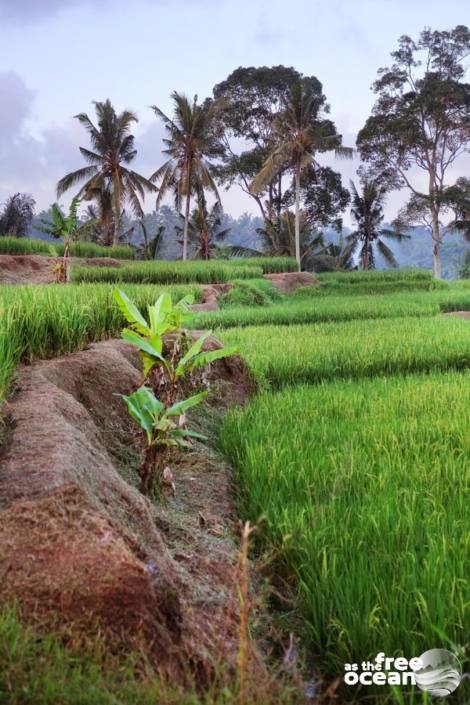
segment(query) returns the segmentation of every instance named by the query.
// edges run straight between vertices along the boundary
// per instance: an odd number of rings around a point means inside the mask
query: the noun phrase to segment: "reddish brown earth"
[[[54,282],[55,278],[54,271],[58,258],[39,255],[0,255],[0,284],[45,284]],[[71,264],[94,266],[112,266],[117,267],[122,265],[123,261],[111,258],[71,258]]]
[[[264,278],[272,282],[272,284],[282,292],[289,293],[303,286],[318,286],[319,282],[314,275],[308,272],[290,272],[286,273],[265,274]]]
[[[208,285],[202,286],[203,294],[201,303],[191,305],[190,308],[194,311],[200,312],[201,311],[214,311],[219,309],[219,305],[218,300],[221,294],[228,292],[233,288],[233,284],[212,284]]]
[[[33,363],[18,370],[15,390],[5,409],[8,429],[0,457],[0,602],[17,600],[21,614],[32,623],[88,637],[98,633],[121,650],[142,649],[160,671],[182,680],[188,671],[203,683],[216,662],[236,661],[238,554],[232,535],[234,517],[229,473],[223,463],[200,448],[170,461],[177,490],[152,503],[137,490],[141,447],[124,405],[116,393],[128,393],[142,382],[138,356],[128,344],[115,340],[91,345],[88,349],[61,358]],[[212,396],[217,404],[244,400],[254,385],[240,357],[218,362],[211,374],[222,382]],[[220,345],[213,339],[208,346]]]

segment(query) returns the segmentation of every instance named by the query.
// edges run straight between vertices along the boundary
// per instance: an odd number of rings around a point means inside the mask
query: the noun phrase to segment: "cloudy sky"
[[[161,127],[147,106],[157,103],[164,111],[170,110],[169,94],[175,89],[202,98],[211,94],[212,87],[238,66],[289,64],[305,74],[317,76],[322,82],[335,120],[347,146],[354,146],[355,136],[368,115],[374,99],[370,89],[378,67],[386,64],[400,34],[417,35],[424,26],[443,30],[469,21],[462,0],[289,0],[102,0],[0,0],[0,202],[12,192],[25,191],[33,194],[42,209],[55,200],[55,183],[66,171],[83,165],[77,145],[87,146],[86,135],[73,116],[82,111],[93,113],[92,101],[110,98],[118,109],[133,108],[141,120],[136,129],[139,170],[149,175],[161,161]],[[225,209],[236,216],[246,210],[257,213],[250,199],[234,189],[223,197]],[[354,175],[358,162],[352,164],[339,161],[335,164],[347,179]],[[389,215],[393,215],[403,197],[396,193],[389,201]]]

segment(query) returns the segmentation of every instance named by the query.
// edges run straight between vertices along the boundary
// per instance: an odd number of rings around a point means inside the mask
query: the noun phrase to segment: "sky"
[[[86,133],[73,116],[82,111],[93,115],[92,101],[110,99],[118,110],[132,108],[140,118],[135,130],[138,155],[134,168],[148,176],[162,161],[161,149],[162,127],[148,106],[154,104],[171,113],[170,95],[174,89],[202,99],[212,94],[212,86],[226,78],[237,66],[286,65],[321,79],[335,122],[346,146],[354,146],[357,133],[367,119],[375,98],[370,88],[379,67],[386,65],[402,33],[416,37],[425,26],[445,30],[470,21],[462,0],[289,0],[89,0],[0,0],[0,202],[16,191],[32,193],[41,209],[55,201],[55,184],[66,172],[84,165],[77,147],[88,146]],[[236,217],[245,211],[258,214],[256,204],[236,187],[221,195],[225,210]],[[343,174],[346,185],[360,164],[357,157],[349,163],[329,157],[326,161]],[[386,216],[392,218],[407,194],[394,192],[389,199]],[[466,173],[464,161],[455,169],[454,176]]]

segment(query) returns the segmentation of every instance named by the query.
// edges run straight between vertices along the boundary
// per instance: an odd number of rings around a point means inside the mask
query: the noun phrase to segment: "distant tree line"
[[[320,155],[331,152],[342,158],[352,158],[353,148],[344,145],[331,118],[321,82],[314,76],[305,76],[291,67],[240,67],[214,87],[212,96],[202,101],[177,92],[172,93],[173,112],[168,116],[156,104],[151,108],[164,127],[163,152],[167,160],[147,177],[131,169],[137,153],[132,129],[138,118],[130,109],[118,114],[109,100],[94,103],[96,118],[84,113],[75,116],[88,133],[89,145],[78,148],[86,164],[61,178],[57,186],[57,197],[74,188],[78,199],[88,207],[82,217],[89,222],[85,236],[107,245],[126,240],[140,243],[140,257],[156,258],[168,250],[169,207],[162,202],[168,195],[173,199],[176,215],[170,226],[173,252],[180,252],[182,259],[263,253],[293,255],[301,269],[323,266],[373,268],[378,257],[396,267],[393,241],[404,241],[415,228],[426,227],[431,235],[434,275],[441,277],[441,248],[445,234],[459,229],[470,240],[470,178],[451,179],[454,164],[470,147],[470,86],[465,80],[466,60],[470,53],[470,30],[462,25],[450,31],[424,30],[417,40],[401,36],[390,67],[380,69],[373,88],[377,97],[372,113],[359,133],[356,146],[363,162],[358,171],[359,185],[343,186],[340,173],[321,164]],[[247,242],[232,242],[232,228],[223,212],[221,191],[236,185],[255,202],[261,221],[256,227],[256,237]],[[5,204],[0,216],[0,233],[25,234],[33,218],[34,200],[18,193]],[[411,197],[389,228],[383,227],[384,207],[389,191],[407,187]],[[350,205],[355,231],[342,234],[342,216]],[[156,211],[145,215],[143,205],[146,195],[155,198]],[[337,243],[324,238],[324,232],[333,230],[338,233]],[[426,176],[426,190],[421,189],[420,170]]]

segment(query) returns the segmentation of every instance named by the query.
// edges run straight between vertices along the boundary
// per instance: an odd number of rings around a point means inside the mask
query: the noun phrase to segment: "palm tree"
[[[145,197],[145,193],[155,191],[155,186],[149,180],[126,166],[133,161],[137,153],[134,144],[134,137],[130,132],[132,123],[137,122],[137,116],[127,109],[118,115],[110,101],[94,102],[97,118],[97,125],[93,123],[86,113],[81,113],[75,116],[89,133],[92,150],[80,146],[80,151],[88,165],[66,175],[57,183],[57,193],[58,197],[76,184],[85,181],[78,194],[79,198],[99,200],[99,194],[111,200],[114,223],[113,243],[118,243],[120,218],[123,202],[128,201],[135,216],[142,217],[143,212],[140,200]],[[108,218],[103,221],[105,233],[105,244],[110,244],[109,207]]]
[[[396,230],[380,228],[384,217],[383,211],[387,190],[385,186],[377,182],[367,179],[362,182],[362,193],[359,193],[354,183],[351,180],[352,204],[351,214],[358,228],[345,239],[353,254],[359,250],[360,261],[362,269],[366,270],[375,268],[375,248],[380,253],[388,264],[394,267],[399,266],[393,253],[382,238],[386,238],[401,241],[409,237]]]
[[[163,238],[166,227],[163,223],[156,226],[153,236],[149,235],[147,225],[144,217],[138,222],[142,231],[144,242],[140,249],[140,253],[144,260],[155,260],[163,245]]]
[[[314,252],[324,247],[323,235],[313,226],[305,211],[299,211],[297,218],[291,211],[284,211],[279,217],[275,216],[266,220],[263,227],[257,229],[257,233],[261,236],[263,252],[271,256],[284,257],[295,257],[297,253],[296,222],[298,222],[298,244],[301,264]]]
[[[22,237],[26,235],[34,218],[35,200],[28,194],[17,193],[7,199],[0,214],[0,236],[5,235],[18,237]]]
[[[149,178],[153,182],[160,181],[157,203],[158,208],[169,188],[176,194],[176,208],[181,209],[181,199],[185,197],[185,203],[183,237],[183,260],[187,260],[191,195],[209,189],[220,203],[220,197],[212,173],[210,159],[221,155],[221,146],[214,129],[215,105],[198,105],[196,95],[191,103],[185,95],[175,92],[171,95],[174,103],[174,115],[172,120],[156,106],[151,107],[164,124],[167,136],[164,140],[166,147],[164,151],[170,158]]]
[[[341,136],[337,134],[332,122],[323,118],[320,113],[324,103],[324,96],[314,91],[309,82],[301,80],[292,86],[289,101],[281,115],[274,123],[276,145],[252,184],[252,191],[259,194],[287,165],[293,173],[295,196],[295,254],[300,272],[301,266],[300,237],[300,185],[302,173],[307,169],[314,169],[318,166],[315,157],[316,153],[334,149],[337,154],[350,157],[353,150],[341,147]]]
[[[216,201],[212,208],[208,212],[206,201],[202,194],[196,206],[192,212],[188,226],[188,244],[193,245],[193,251],[192,258],[197,259],[210,260],[216,253],[218,243],[222,243],[230,232],[231,228],[222,228],[222,221],[223,212],[220,202]],[[182,229],[177,227],[176,230],[181,232]]]

